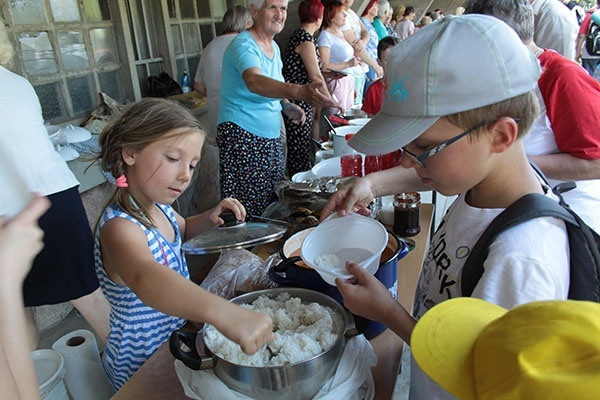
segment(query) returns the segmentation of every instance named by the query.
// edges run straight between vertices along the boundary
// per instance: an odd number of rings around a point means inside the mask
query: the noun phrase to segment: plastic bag
[[[242,249],[224,250],[215,264],[203,281],[200,286],[206,290],[225,298],[230,299],[241,294],[263,289],[277,287],[278,285],[270,280],[268,274],[268,270],[275,260],[276,254],[264,260],[250,251]]]

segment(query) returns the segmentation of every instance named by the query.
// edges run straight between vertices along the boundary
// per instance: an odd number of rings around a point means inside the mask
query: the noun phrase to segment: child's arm
[[[346,269],[355,277],[348,280],[337,278],[336,283],[339,290],[343,297],[343,305],[353,313],[382,323],[387,326],[410,345],[410,337],[416,323],[414,319],[404,308],[398,301],[391,296],[387,288],[380,281],[357,264],[352,262],[346,262]]]
[[[45,198],[34,196],[29,206],[10,220],[0,216],[0,388],[2,388],[2,398],[19,399],[40,399],[38,385],[32,360],[28,341],[27,325],[24,313],[22,283],[30,269],[33,259],[43,247],[43,232],[37,225],[38,218],[50,207],[50,202]]]
[[[426,191],[432,189],[424,184],[416,173],[414,168],[406,168],[399,166],[397,167],[377,172],[355,180],[351,183],[340,188],[333,194],[321,212],[321,220],[323,220],[333,212],[338,211],[342,215],[352,212],[357,212],[365,215],[369,215],[370,211],[366,209],[374,198],[399,193],[413,191]]]
[[[100,231],[102,255],[105,268],[111,279],[117,283],[128,286],[147,305],[163,313],[194,321],[208,322],[213,325],[225,335],[240,345],[243,351],[252,354],[265,345],[272,337],[272,320],[266,315],[248,310],[233,304],[222,298],[207,291],[180,275],[175,271],[155,261],[148,247],[146,235],[135,223],[124,219],[116,218],[107,222]]]
[[[238,200],[231,198],[227,198],[220,201],[217,206],[201,214],[183,219],[181,216],[177,215],[178,222],[184,241],[192,238],[198,234],[214,228],[223,224],[225,222],[218,216],[226,210],[231,210],[235,215],[237,220],[244,221],[246,217],[246,212],[244,207]]]

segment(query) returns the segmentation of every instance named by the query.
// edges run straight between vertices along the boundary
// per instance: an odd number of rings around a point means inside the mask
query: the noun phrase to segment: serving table
[[[174,364],[175,359],[170,353],[168,343],[164,343],[142,366],[112,398],[118,400],[160,399],[179,400],[187,399],[175,371]],[[415,248],[398,262],[398,300],[409,312],[412,308],[414,294],[424,258],[427,252],[434,209],[433,204],[422,204],[420,215],[421,232],[417,236],[410,238],[415,241]],[[403,342],[392,330],[388,329],[370,341],[378,358],[378,363],[373,369],[373,374],[376,391],[376,399],[390,399],[393,393],[402,351]],[[264,245],[254,249],[255,253],[266,258],[282,243],[275,242],[274,244]]]

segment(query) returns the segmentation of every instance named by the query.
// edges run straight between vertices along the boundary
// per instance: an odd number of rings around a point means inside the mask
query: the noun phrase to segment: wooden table
[[[187,399],[174,369],[174,357],[170,354],[168,343],[164,343],[156,352],[129,380],[112,398],[119,400],[159,399],[180,400]],[[412,307],[414,293],[424,258],[428,249],[429,235],[434,210],[432,204],[422,204],[420,216],[421,233],[412,238],[415,242],[415,249],[402,259],[398,265],[398,294],[400,303],[410,311]],[[373,373],[376,390],[376,399],[391,399],[394,390],[402,349],[402,340],[390,330],[386,330],[370,341],[378,357],[378,363],[373,369]]]

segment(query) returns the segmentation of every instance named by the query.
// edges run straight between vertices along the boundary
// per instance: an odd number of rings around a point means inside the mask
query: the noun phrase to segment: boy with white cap
[[[431,242],[415,295],[414,318],[388,293],[386,288],[356,264],[349,262],[346,266],[356,279],[336,282],[346,305],[353,313],[384,323],[409,343],[415,323],[431,306],[461,295],[461,272],[469,252],[490,222],[507,207],[526,194],[533,193],[552,195],[542,184],[528,162],[521,139],[528,131],[538,113],[537,101],[533,91],[540,73],[538,61],[507,25],[495,18],[483,15],[450,16],[412,36],[395,47],[388,57],[387,90],[381,112],[354,136],[349,144],[361,153],[380,154],[403,148],[401,167],[369,175],[350,187],[337,191],[321,214],[337,209],[343,214],[351,210],[360,211],[374,197],[427,186],[447,196],[458,195],[457,199],[449,209]],[[550,216],[531,220],[504,231],[491,245],[482,276],[472,295],[507,308],[536,300],[567,299],[569,284],[569,251],[566,230],[563,222]],[[411,371],[411,399],[453,398],[432,381],[413,363]],[[421,187],[412,187],[404,180],[408,176]],[[551,245],[541,246],[541,238]]]

